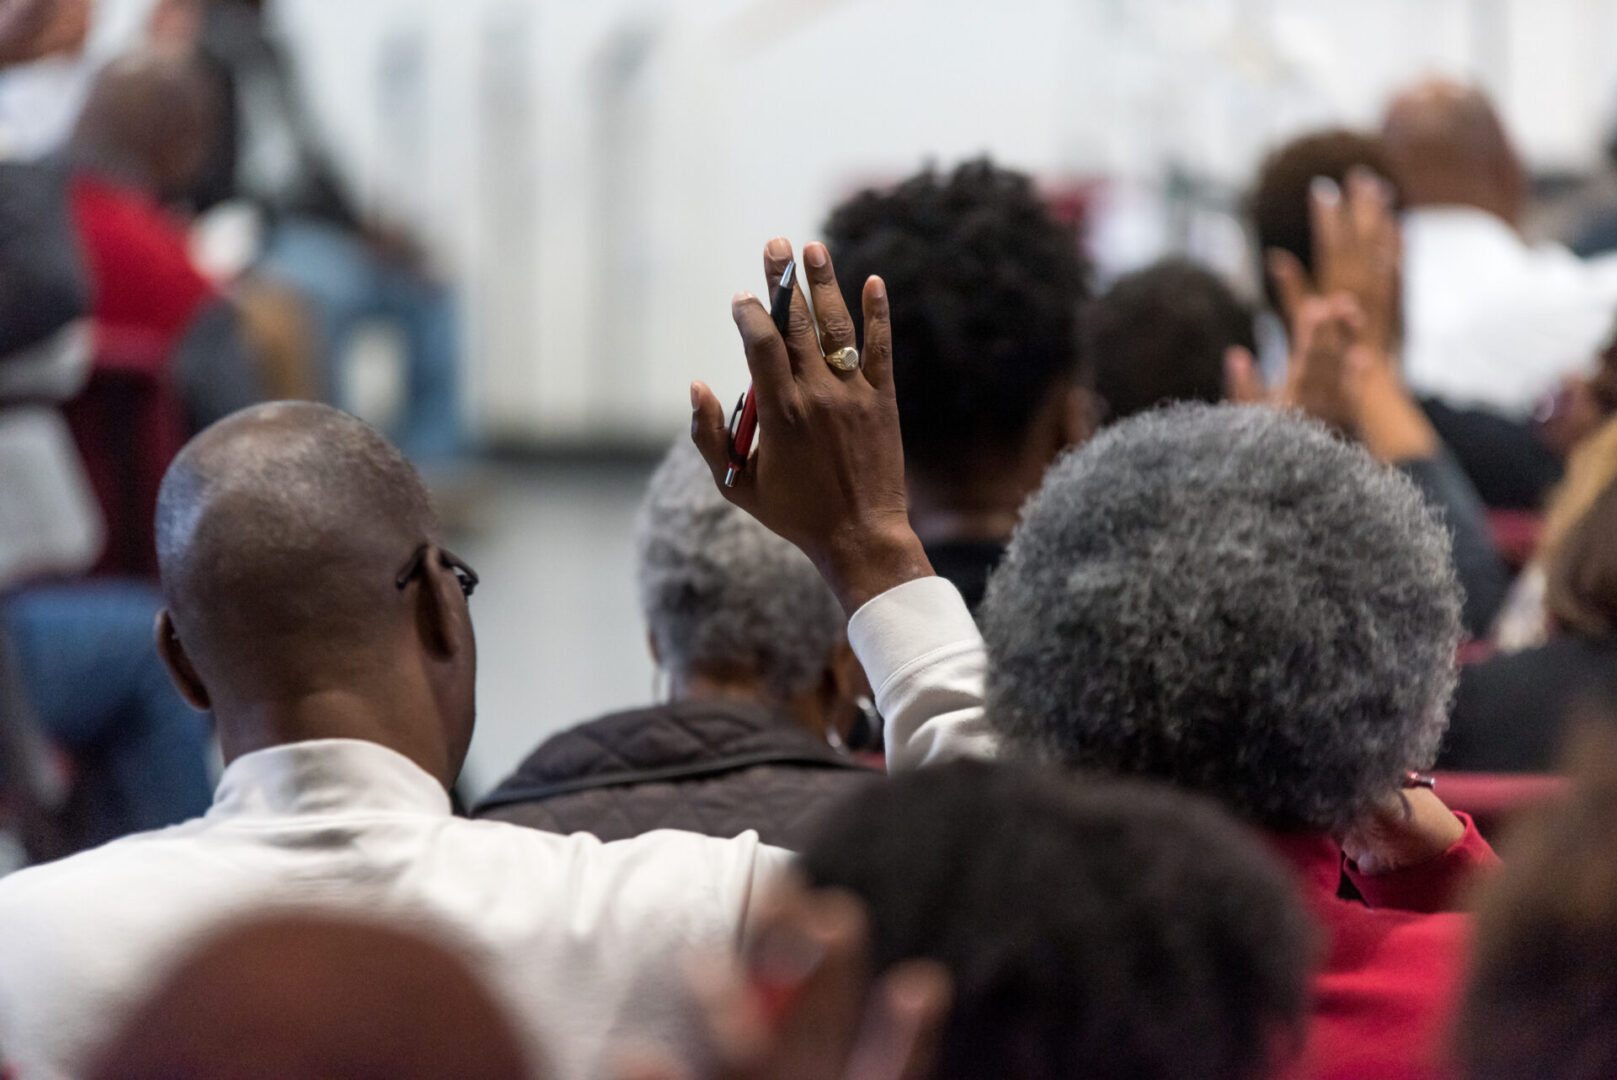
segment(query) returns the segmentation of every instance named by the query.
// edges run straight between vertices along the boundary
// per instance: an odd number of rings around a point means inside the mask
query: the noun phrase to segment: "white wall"
[[[857,185],[984,151],[1053,180],[1108,174],[1138,213],[1103,235],[1112,263],[1148,258],[1167,238],[1155,216],[1155,186],[1167,165],[1233,192],[1276,138],[1322,122],[1371,123],[1391,88],[1429,71],[1471,75],[1492,89],[1535,165],[1586,166],[1617,99],[1617,0],[1001,0],[457,0],[282,0],[284,22],[306,63],[307,82],[346,165],[371,203],[424,229],[465,297],[472,407],[489,432],[548,440],[660,439],[683,425],[686,381],[702,376],[728,397],[746,380],[726,311],[735,289],[761,287],[757,252],[772,234],[808,240],[830,204]],[[1209,239],[1213,254],[1230,262],[1228,230]]]

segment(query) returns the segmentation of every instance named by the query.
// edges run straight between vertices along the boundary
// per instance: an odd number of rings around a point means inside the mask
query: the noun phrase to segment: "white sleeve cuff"
[[[981,635],[957,588],[945,578],[932,576],[912,580],[879,594],[860,607],[849,620],[848,633],[850,644],[859,658],[879,702],[887,685],[907,670],[940,652],[982,647]]]

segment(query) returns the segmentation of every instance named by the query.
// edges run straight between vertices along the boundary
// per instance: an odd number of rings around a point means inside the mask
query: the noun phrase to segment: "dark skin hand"
[[[1277,404],[1295,407],[1356,438],[1378,460],[1393,462],[1431,458],[1440,450],[1436,433],[1404,383],[1396,353],[1398,296],[1400,291],[1401,242],[1387,184],[1365,168],[1349,173],[1345,193],[1326,180],[1309,193],[1317,272],[1312,276],[1290,252],[1271,251],[1266,262],[1279,294],[1293,345],[1286,382],[1275,398]]]
[[[1363,874],[1376,875],[1417,866],[1441,855],[1462,839],[1466,831],[1464,823],[1429,788],[1406,788],[1388,795],[1369,813],[1339,838],[1344,853]]]
[[[799,548],[816,564],[849,615],[880,592],[933,572],[907,517],[902,446],[892,372],[891,325],[885,286],[877,276],[866,281],[862,296],[865,336],[860,370],[839,374],[824,361],[825,354],[857,342],[824,244],[806,245],[800,265],[818,315],[811,315],[801,289],[794,291],[790,321],[783,340],[765,307],[750,293],[737,294],[731,305],[753,380],[759,420],[758,446],[733,488],[721,485],[727,465],[726,413],[714,393],[701,382],[691,385],[692,437],[725,497]],[[765,248],[765,280],[775,282],[792,254],[790,243],[777,237]]]

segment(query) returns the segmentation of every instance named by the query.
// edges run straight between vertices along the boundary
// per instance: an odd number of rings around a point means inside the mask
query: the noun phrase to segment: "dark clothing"
[[[69,209],[68,180],[65,168],[57,161],[31,163],[0,162],[0,359],[39,343],[88,311],[89,287]]]
[[[1436,458],[1399,461],[1398,468],[1420,488],[1429,506],[1441,514],[1451,536],[1451,555],[1463,592],[1462,623],[1469,637],[1484,638],[1507,595],[1510,583],[1509,573],[1493,542],[1485,510],[1472,483],[1450,453],[1442,452]]]
[[[1588,222],[1570,246],[1575,254],[1584,258],[1605,255],[1617,250],[1617,210],[1609,210],[1592,221]]]
[[[1451,450],[1487,507],[1497,509],[1541,510],[1547,493],[1561,479],[1563,467],[1559,458],[1541,441],[1531,422],[1516,420],[1478,409],[1457,409],[1435,399],[1420,399],[1421,406],[1445,445]]]
[[[559,833],[588,832],[605,841],[630,838],[655,829],[674,828],[726,839],[754,829],[765,843],[794,850],[804,845],[820,812],[879,774],[848,759],[786,718],[763,706],[732,702],[684,702],[615,714],[580,725],[546,740],[474,810],[474,815]]]
[[[985,593],[988,577],[1003,557],[1006,545],[1004,541],[982,540],[957,540],[923,545],[924,549],[935,572],[956,586],[972,613],[976,614]]]
[[[283,216],[314,218],[353,232],[359,228],[359,217],[327,156],[321,150],[294,89],[291,67],[277,43],[268,34],[257,6],[237,0],[226,0],[205,7],[200,53],[202,69],[216,84],[217,124],[201,172],[189,195],[199,212],[227,199],[248,198],[273,220]],[[280,172],[272,175],[244,175],[243,150],[254,137],[284,140],[288,160],[278,163]]]
[[[1555,637],[1542,646],[1496,657],[1461,669],[1449,728],[1437,763],[1440,769],[1488,772],[1545,772],[1557,766],[1561,738],[1580,709],[1587,707],[1603,716],[1617,715],[1617,641],[1569,634]]]

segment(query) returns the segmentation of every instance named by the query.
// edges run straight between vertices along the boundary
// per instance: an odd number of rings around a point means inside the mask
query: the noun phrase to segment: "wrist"
[[[837,531],[825,548],[814,561],[846,612],[850,616],[872,598],[908,581],[934,574],[920,541],[903,514],[889,518],[852,524]]]
[[[1358,428],[1361,442],[1374,457],[1386,463],[1430,458],[1439,454],[1440,442],[1435,430],[1403,382],[1391,359],[1383,355],[1367,362],[1361,376],[1358,397]]]

